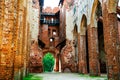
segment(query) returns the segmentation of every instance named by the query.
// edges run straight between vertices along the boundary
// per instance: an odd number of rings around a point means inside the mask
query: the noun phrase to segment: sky
[[[118,5],[119,7],[120,5],[120,0],[119,0]],[[117,16],[118,17],[120,18],[120,15],[118,13]]]
[[[48,6],[53,8],[58,6],[60,0],[44,0],[44,8],[46,8]]]

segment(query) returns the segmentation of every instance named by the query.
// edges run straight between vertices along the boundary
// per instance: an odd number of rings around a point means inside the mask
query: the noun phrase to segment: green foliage
[[[22,80],[43,80],[42,77],[33,75],[29,75],[23,78],[25,79]]]
[[[52,72],[53,70],[55,59],[54,61],[54,56],[50,53],[48,52],[43,58],[43,62],[42,60],[43,64],[44,70],[46,72]]]

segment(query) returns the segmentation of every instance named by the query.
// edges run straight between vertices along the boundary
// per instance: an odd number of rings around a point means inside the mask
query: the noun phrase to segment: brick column
[[[60,54],[56,55],[56,70],[58,73],[59,69],[59,55]]]
[[[30,74],[29,73],[29,64],[30,52],[30,44],[31,46],[30,41],[30,27],[28,23],[27,22],[27,26],[26,33],[27,31],[26,38],[27,36],[26,41],[26,75]]]
[[[120,42],[120,21],[118,21],[118,39],[119,39],[119,42]],[[120,53],[118,53],[119,55],[118,56],[119,56],[119,63],[120,63]],[[119,47],[119,51],[120,51],[120,47]],[[119,46],[120,46],[120,43],[119,43]],[[120,64],[119,65],[120,65]]]
[[[16,0],[14,1],[14,16],[15,18],[14,18],[14,27],[13,27],[13,39],[12,39],[12,42],[14,44],[12,53],[14,54],[14,61],[13,61],[13,72],[14,72],[13,78],[15,77],[17,79],[19,80],[21,77],[20,77],[21,75],[19,74],[20,71],[19,68],[21,68],[21,56],[19,55],[19,28],[20,28],[19,22],[20,20],[19,20],[19,12],[20,10],[19,10],[19,7],[20,7],[20,0]],[[19,74],[19,75],[18,74]],[[15,76],[16,76],[16,77]]]
[[[104,35],[105,50],[105,51],[107,55],[106,57],[107,59],[107,67],[108,79],[111,80],[120,80],[120,71],[119,67],[120,69],[118,57],[119,53],[119,46],[118,33],[118,29],[117,18],[117,14],[115,13],[108,13],[107,8],[105,5],[103,12],[103,21]]]
[[[14,57],[13,59],[14,55],[13,52],[12,54],[14,44],[12,43],[13,35],[14,18],[14,1],[12,0],[7,1],[3,0],[3,2],[4,8],[1,9],[5,11],[3,13],[4,20],[1,22],[3,23],[2,26],[3,29],[2,34],[2,38],[1,42],[2,40],[1,47],[1,64],[2,62],[1,66],[0,77],[2,80],[12,80],[13,78],[13,73],[14,75],[13,68],[13,63]]]
[[[87,69],[86,56],[86,36],[84,35],[80,35],[80,40],[79,38],[80,43],[79,47],[80,46],[79,50],[80,48],[79,57],[79,61],[78,65],[80,66],[78,66],[79,70],[79,74],[80,73],[86,74],[87,73]]]
[[[99,76],[100,74],[100,70],[99,57],[98,58],[99,54],[98,50],[99,52],[98,47],[98,37],[97,28],[95,27],[88,26],[88,45],[89,59],[89,65],[90,75]]]
[[[0,80],[3,79],[4,72],[1,71],[3,71],[2,68],[3,70],[2,66],[3,68],[2,64],[3,65],[2,61],[3,57],[2,59],[2,52],[1,54],[2,50],[1,46],[2,42],[2,36],[3,26],[4,14],[4,6],[5,8],[4,4],[4,0],[0,0]]]
[[[27,23],[27,8],[24,8],[24,16],[25,20],[24,27],[24,38],[25,36],[24,41],[24,45],[26,46],[23,46],[24,60],[24,71],[23,76],[26,76],[27,74],[27,58],[29,53],[27,49],[28,43],[27,45],[27,40],[29,40],[28,36],[27,36],[29,32],[28,28],[29,30]]]

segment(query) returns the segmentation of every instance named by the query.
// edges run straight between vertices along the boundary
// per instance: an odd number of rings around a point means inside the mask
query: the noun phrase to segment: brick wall
[[[90,71],[90,75],[96,75],[96,76],[100,75],[100,70],[99,57],[98,45],[98,41],[97,28],[95,27],[93,27],[89,25],[88,28],[88,44],[89,58],[89,63]]]
[[[77,65],[75,61],[75,52],[73,42],[74,41],[68,40],[66,41],[66,45],[62,48],[61,53],[61,58],[60,56],[61,60],[61,68],[62,72],[66,72],[66,68],[67,69],[71,72],[77,72]]]
[[[1,73],[0,78],[2,80],[21,80],[22,78],[21,76],[26,73],[26,68],[24,68],[28,65],[26,64],[27,60],[27,54],[29,51],[28,46],[29,42],[26,40],[29,40],[29,34],[28,36],[29,30],[29,26],[26,25],[28,24],[26,18],[27,17],[26,13],[27,9],[23,5],[23,1],[16,0],[12,0],[6,1],[7,0],[3,0],[1,1],[0,2],[1,7],[0,10],[0,17],[1,15],[0,22],[0,75]],[[15,76],[19,73],[20,73],[16,79]]]
[[[118,79],[120,79],[119,74],[120,76],[119,65],[119,57],[118,59],[119,53],[119,46],[118,48],[119,43],[118,28],[117,17],[116,13],[109,13],[107,9],[107,6],[104,2],[104,6],[103,13],[104,15],[103,16],[104,20],[103,18],[104,24],[103,22],[104,33],[104,37],[105,49],[107,61],[108,79],[120,80]],[[113,9],[112,7],[110,10]]]
[[[119,41],[120,39],[120,21],[118,21],[118,27],[119,37]]]
[[[59,31],[60,41],[61,43],[64,39],[65,41],[66,35],[66,12],[64,8],[61,8],[60,11],[60,24]]]
[[[42,26],[41,24],[42,33],[40,34],[42,38],[41,40],[45,43],[45,47],[48,48],[51,46],[55,46],[54,47],[58,45],[59,41],[59,29],[58,31],[59,27],[60,26],[49,26],[45,24],[43,24]],[[54,38],[54,40],[53,44],[50,44],[50,38]],[[56,31],[56,35],[53,35],[53,31],[55,30]]]

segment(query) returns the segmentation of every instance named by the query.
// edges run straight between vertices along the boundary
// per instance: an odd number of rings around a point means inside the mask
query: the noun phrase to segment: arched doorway
[[[97,22],[98,28],[98,42],[99,50],[99,54],[100,68],[100,72],[102,73],[106,73],[106,60],[105,55],[106,57],[104,46],[104,41],[103,28],[103,23],[100,21]]]
[[[106,66],[106,56],[104,46],[104,39],[103,26],[102,13],[102,9],[101,4],[98,0],[98,2],[96,10],[97,26],[98,38],[99,55],[100,69],[100,73],[107,73]]]
[[[44,55],[42,62],[43,64],[43,68],[44,72],[52,72],[54,69],[55,59],[52,53],[48,52]]]
[[[75,61],[76,71],[79,71],[77,70],[78,68],[78,36],[77,25],[75,24],[73,32],[73,39],[74,49],[75,57]]]
[[[87,36],[87,19],[85,15],[83,15],[82,18],[80,28],[80,45],[79,58],[79,73],[81,73],[85,74],[89,72],[89,58],[88,55],[89,57],[88,52],[88,46],[87,42],[88,44],[87,39],[88,41]]]

